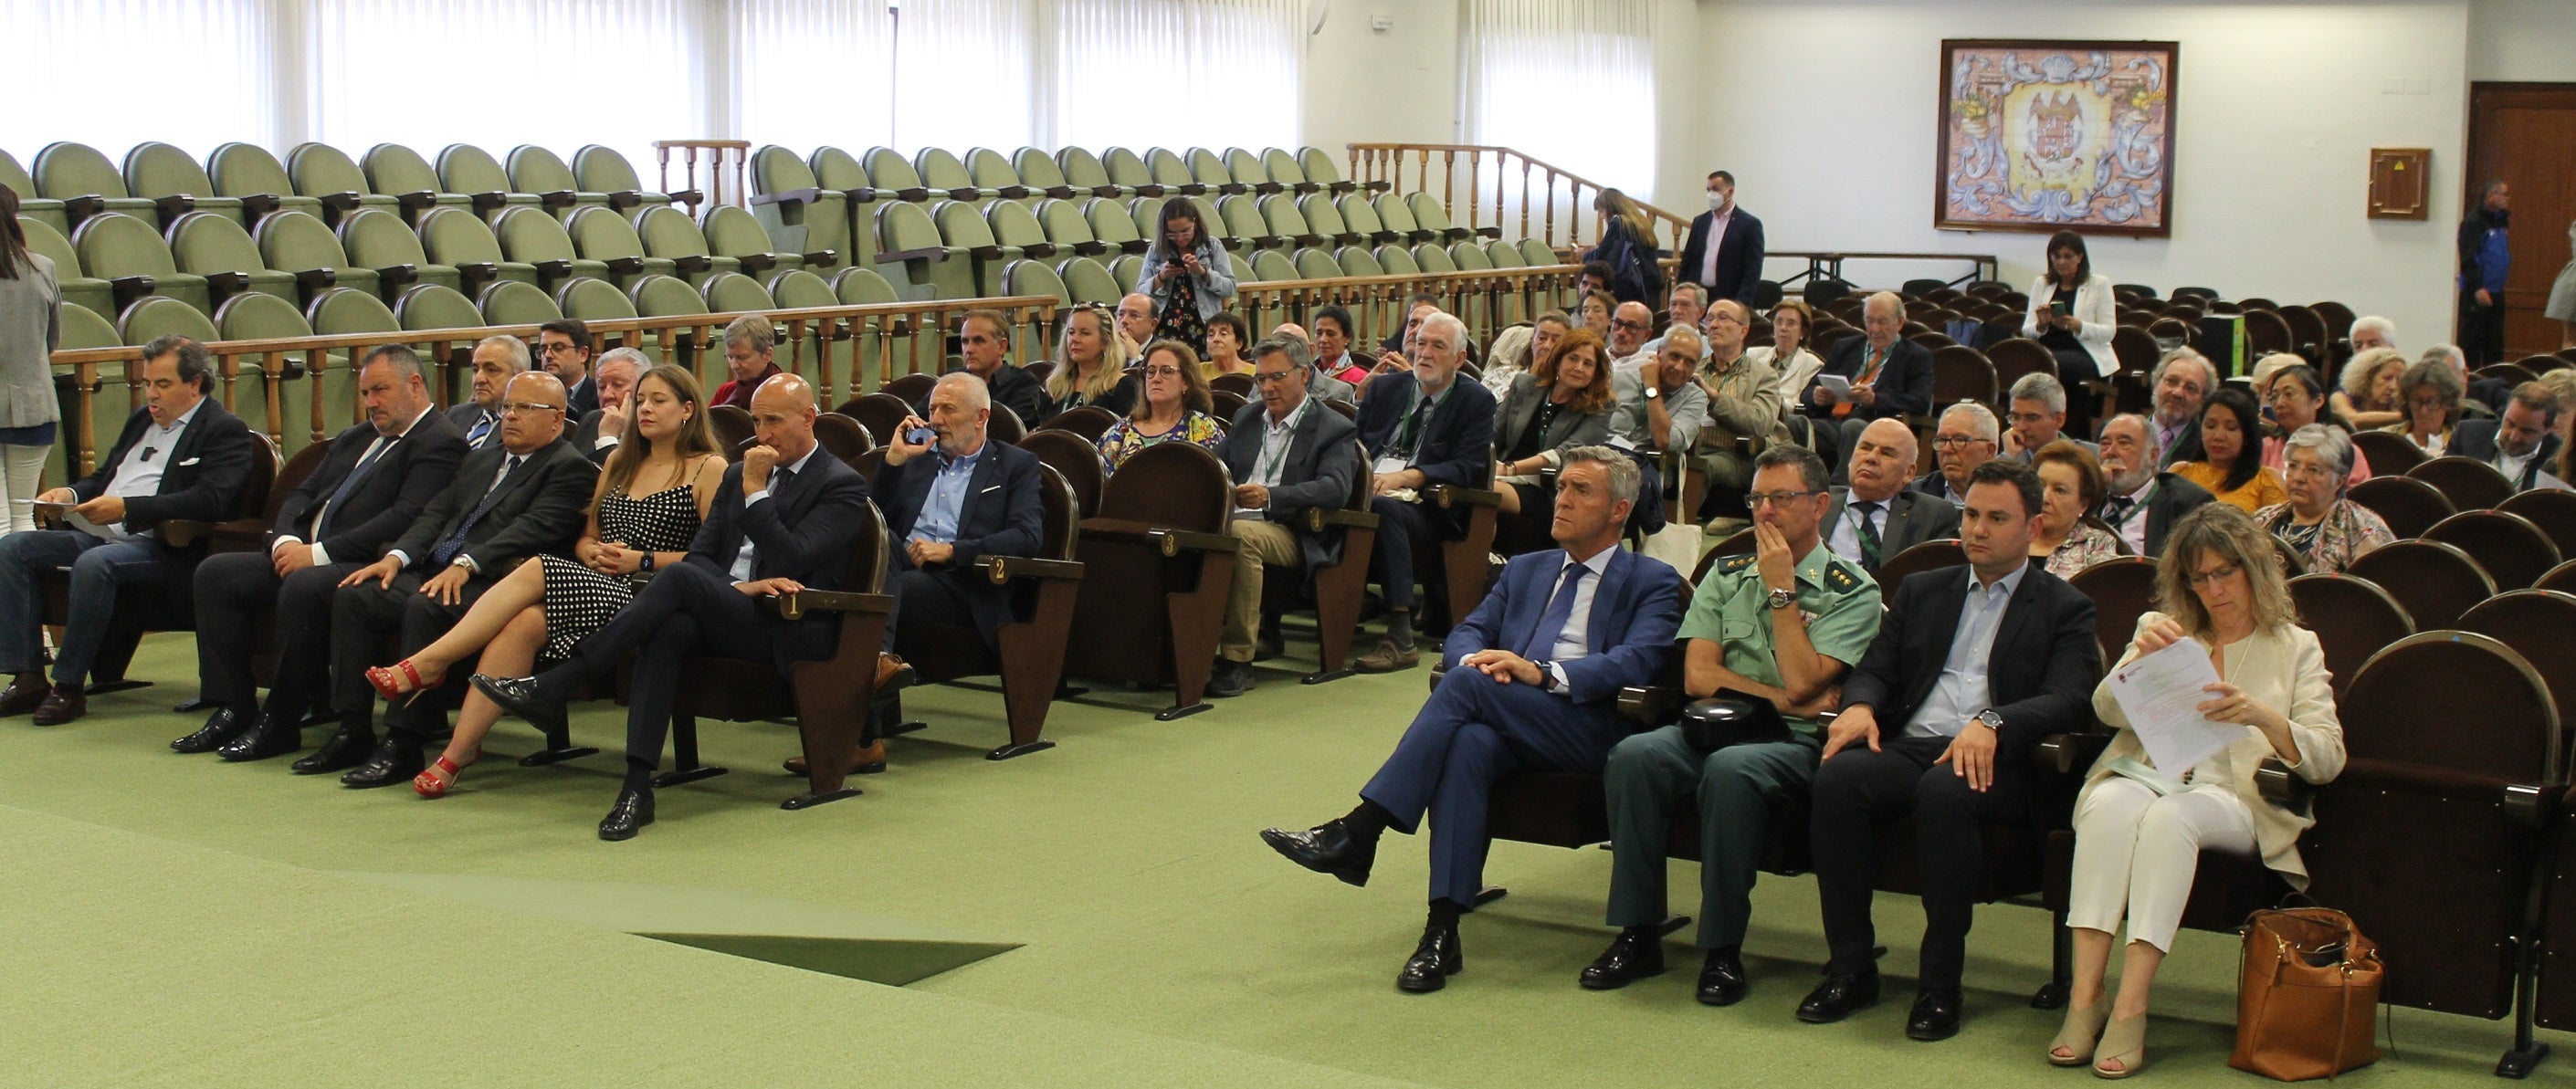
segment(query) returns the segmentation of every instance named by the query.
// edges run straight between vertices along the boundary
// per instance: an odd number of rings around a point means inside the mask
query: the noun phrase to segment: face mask
[[[1726,202],[1726,198],[1719,193],[1712,191],[1707,194],[1709,208],[1713,212],[1720,210]]]

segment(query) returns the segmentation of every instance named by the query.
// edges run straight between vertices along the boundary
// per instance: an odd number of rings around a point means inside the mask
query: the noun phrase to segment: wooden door
[[[2512,265],[2505,294],[2504,358],[2512,360],[2561,348],[2565,327],[2542,313],[2555,278],[2571,259],[2569,224],[2576,219],[2576,83],[2481,83],[2474,84],[2465,208],[2476,206],[2488,178],[2502,178],[2510,188]]]

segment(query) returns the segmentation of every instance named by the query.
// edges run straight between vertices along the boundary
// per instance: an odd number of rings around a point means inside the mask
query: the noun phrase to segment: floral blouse
[[[2092,564],[2116,557],[2123,553],[2123,544],[2115,534],[2088,522],[2080,522],[2045,560],[2045,568],[2060,578],[2068,578]]]
[[[1123,417],[1104,433],[1097,443],[1106,473],[1113,474],[1125,460],[1145,448],[1177,438],[1196,444],[1213,452],[1223,438],[1225,426],[1212,415],[1191,410],[1185,412],[1180,422],[1170,430],[1158,435],[1149,435],[1139,430],[1134,420]]]
[[[2336,501],[2321,521],[2310,527],[2297,526],[2295,512],[2287,501],[2269,505],[2254,513],[2255,520],[2264,530],[2288,542],[2305,557],[2308,572],[2340,572],[2364,554],[2395,539],[2392,530],[2376,512],[2346,499]]]

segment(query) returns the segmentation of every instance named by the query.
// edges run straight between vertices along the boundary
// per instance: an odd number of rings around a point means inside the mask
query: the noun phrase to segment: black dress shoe
[[[418,744],[395,736],[389,736],[376,747],[368,761],[339,778],[343,786],[359,789],[379,788],[407,782],[424,770],[425,764]]]
[[[1696,992],[1697,1001],[1705,1005],[1721,1007],[1735,1004],[1746,996],[1749,986],[1737,947],[1709,950],[1699,979]]]
[[[0,717],[11,717],[31,713],[41,704],[51,687],[50,683],[40,671],[17,674],[5,689],[0,689]]]
[[[1911,1039],[1928,1042],[1948,1039],[1958,1033],[1962,1012],[1962,992],[1955,988],[1922,990],[1909,1013],[1906,1034]]]
[[[621,841],[634,838],[643,826],[654,822],[654,796],[650,790],[625,789],[621,792],[611,809],[598,826],[598,836],[605,841]]]
[[[1417,948],[1400,971],[1397,982],[1399,989],[1411,993],[1427,993],[1444,988],[1446,978],[1463,970],[1463,958],[1455,923],[1432,922],[1427,925]]]
[[[477,673],[470,678],[471,684],[505,712],[520,718],[548,736],[555,736],[567,728],[565,707],[559,702],[548,700],[538,693],[534,678],[501,678]]]
[[[1257,679],[1249,662],[1236,662],[1220,658],[1216,663],[1211,675],[1204,688],[1205,695],[1212,698],[1229,698],[1243,695],[1257,686]]]
[[[1802,1001],[1796,1012],[1797,1020],[1813,1024],[1839,1022],[1854,1012],[1875,1004],[1879,999],[1880,979],[1875,970],[1864,973],[1832,973]]]
[[[273,718],[263,717],[257,726],[226,743],[217,750],[220,759],[231,762],[243,762],[260,760],[297,751],[302,748],[302,727],[280,722]]]
[[[1631,926],[1623,929],[1606,950],[1580,973],[1580,985],[1585,989],[1602,990],[1622,988],[1633,982],[1662,974],[1666,969],[1661,942],[1661,928],[1657,926]]]
[[[342,724],[316,752],[293,763],[289,769],[297,775],[311,775],[346,770],[365,762],[376,745],[376,738],[371,728],[360,728]]]
[[[214,751],[243,733],[253,724],[229,707],[221,707],[214,712],[200,729],[189,735],[169,742],[174,751],[184,754],[197,754]]]
[[[50,688],[32,715],[32,722],[38,726],[52,726],[70,723],[83,716],[86,711],[85,690],[75,686],[56,684]]]
[[[1348,884],[1364,887],[1373,868],[1375,841],[1362,842],[1350,835],[1343,821],[1337,819],[1305,832],[1291,832],[1278,828],[1264,829],[1261,838],[1282,855],[1308,869],[1332,875]]]

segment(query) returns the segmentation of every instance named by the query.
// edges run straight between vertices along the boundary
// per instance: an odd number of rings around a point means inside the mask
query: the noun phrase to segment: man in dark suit
[[[2527,382],[2515,387],[2500,416],[2493,419],[2466,419],[2456,424],[2449,453],[2488,463],[2513,482],[2517,491],[2530,490],[2539,485],[2540,474],[2553,467],[2562,440],[2555,430],[2559,411],[2555,394],[2539,382]]]
[[[471,450],[479,451],[499,445],[502,420],[500,407],[504,391],[516,376],[529,370],[531,362],[528,346],[516,337],[504,334],[488,337],[478,342],[472,352],[471,400],[449,408],[449,418],[465,436]]]
[[[593,369],[593,378],[600,401],[600,406],[580,416],[570,439],[576,450],[595,463],[603,466],[620,441],[632,405],[630,399],[636,385],[653,364],[639,349],[619,347],[602,354]]]
[[[2089,719],[2089,697],[2100,670],[2093,602],[2027,555],[2042,500],[2039,479],[2027,465],[1998,459],[1974,471],[1963,510],[1961,543],[1970,564],[1915,574],[1898,586],[1877,636],[1843,686],[1842,711],[1831,725],[1810,796],[1812,849],[1830,956],[1826,977],[1796,1013],[1806,1023],[1834,1022],[1878,999],[1871,903],[1877,871],[1876,824],[1913,817],[1926,926],[1920,956],[1920,990],[1905,1031],[1914,1040],[1940,1040],[1956,1033],[1961,1013],[1960,979],[1984,853],[1982,824],[2026,822],[2032,805],[2026,756],[2044,735],[2081,728]]]
[[[130,414],[114,447],[90,475],[70,485],[35,495],[35,502],[71,505],[71,515],[95,529],[33,530],[0,536],[0,670],[15,678],[0,695],[0,718],[30,713],[38,726],[68,723],[85,713],[84,688],[114,612],[120,588],[169,584],[180,565],[204,548],[170,549],[149,533],[158,523],[180,520],[214,522],[235,517],[252,469],[254,439],[244,422],[207,397],[213,363],[203,344],[171,334],[154,340],[144,348],[145,407]],[[71,568],[66,622],[49,684],[42,670],[42,577],[66,565]],[[170,587],[174,607],[187,605],[186,587]]]
[[[261,759],[301,748],[301,722],[315,694],[327,695],[332,602],[342,581],[379,556],[451,482],[467,453],[463,436],[446,416],[435,411],[416,356],[406,345],[388,344],[369,351],[359,370],[359,394],[367,419],[334,438],[320,464],[282,502],[264,551],[211,555],[196,571],[193,590],[201,630],[209,634],[197,641],[202,699],[216,708],[201,729],[170,744],[179,753],[217,751],[229,761]],[[262,613],[274,611],[272,716],[261,717],[252,670],[253,641],[247,637]]]
[[[1798,403],[1819,420],[1813,430],[1816,448],[1841,479],[1844,459],[1869,421],[1908,414],[1920,417],[1931,412],[1934,383],[1931,351],[1901,335],[1905,314],[1901,300],[1893,292],[1880,292],[1869,297],[1864,304],[1864,337],[1847,337],[1833,346],[1823,367],[1799,395]],[[1850,383],[1849,395],[1838,397],[1822,380],[1830,374]]]
[[[1765,239],[1762,221],[1735,205],[1735,180],[1729,171],[1719,170],[1707,175],[1707,191],[1710,210],[1693,218],[1678,266],[1683,280],[1700,284],[1709,291],[1709,301],[1733,299],[1752,309],[1756,304],[1765,255]]]
[[[1335,562],[1341,554],[1344,533],[1336,526],[1314,533],[1292,521],[1298,511],[1317,507],[1337,509],[1347,504],[1360,467],[1356,425],[1307,393],[1314,366],[1304,341],[1275,336],[1255,344],[1249,352],[1259,401],[1241,409],[1216,451],[1235,482],[1235,513],[1227,531],[1241,543],[1218,660],[1205,690],[1212,696],[1231,698],[1256,686],[1251,666],[1262,643],[1275,643],[1278,636],[1260,612],[1266,566],[1306,569]]]
[[[1018,417],[1026,430],[1035,430],[1052,409],[1043,381],[1009,361],[1009,320],[998,311],[974,310],[961,317],[959,328],[962,370],[986,382],[991,404]],[[913,409],[925,414],[930,410],[927,397]]]
[[[1386,637],[1353,664],[1361,672],[1379,673],[1411,668],[1418,663],[1413,624],[1417,598],[1413,557],[1414,544],[1464,530],[1465,506],[1443,512],[1425,505],[1420,494],[1431,485],[1484,486],[1492,468],[1494,397],[1481,383],[1455,381],[1465,357],[1466,329],[1456,317],[1436,310],[1418,323],[1409,370],[1378,375],[1368,382],[1356,421],[1358,434],[1371,459],[1372,510],[1381,520],[1371,563],[1372,573],[1385,594],[1388,608]]]
[[[2188,347],[2169,351],[2151,372],[2150,381],[2153,410],[2150,434],[2155,444],[2157,468],[2165,468],[2182,461],[2199,460],[2203,455],[2199,438],[2199,418],[2209,396],[2216,391],[2221,379],[2214,365],[2206,357]]]
[[[564,554],[584,528],[599,470],[563,440],[565,406],[561,382],[542,372],[521,373],[505,387],[499,444],[467,455],[450,483],[380,559],[346,577],[332,603],[332,667],[334,706],[342,715],[338,731],[306,773],[330,770],[329,764],[349,760],[371,734],[375,691],[364,672],[381,663],[388,638],[399,635],[397,661],[444,635],[487,589],[525,560],[542,553]],[[339,780],[351,788],[373,788],[407,781],[424,769],[421,746],[443,723],[445,704],[423,694],[387,709],[385,738],[363,762]]]
[[[1992,410],[1981,404],[1964,401],[1942,409],[1934,436],[1936,467],[1914,482],[1913,491],[1955,504],[1964,502],[1966,489],[1974,469],[1998,454],[2000,425]]]
[[[564,704],[591,678],[611,675],[628,653],[638,651],[628,713],[627,770],[622,790],[597,831],[606,841],[628,840],[654,819],[653,780],[686,664],[693,657],[725,657],[767,662],[784,674],[793,663],[830,657],[837,647],[839,620],[824,610],[789,620],[755,602],[805,590],[838,591],[867,518],[867,485],[854,469],[818,446],[812,433],[817,410],[814,389],[800,376],[782,373],[768,378],[752,397],[757,444],[729,469],[685,560],[657,574],[617,619],[577,644],[569,661],[534,678],[500,678],[478,674],[471,682],[496,704],[556,737],[564,730]]]
[[[1411,993],[1438,990],[1462,967],[1457,919],[1475,905],[1488,841],[1485,812],[1495,779],[1519,769],[1598,774],[1612,746],[1628,733],[1615,708],[1618,691],[1658,677],[1671,652],[1685,597],[1682,580],[1669,565],[1617,547],[1642,478],[1634,458],[1610,447],[1569,447],[1558,480],[1553,536],[1561,547],[1516,557],[1506,566],[1497,585],[1445,641],[1448,671],[1350,814],[1302,833],[1270,828],[1261,835],[1274,849],[1299,864],[1358,886],[1367,883],[1381,833],[1390,827],[1410,835],[1430,816],[1430,915],[1421,940],[1398,976],[1398,986]]]
[[[585,323],[571,319],[558,319],[541,324],[537,346],[542,355],[544,369],[566,385],[568,402],[568,419],[577,420],[600,407],[599,391],[593,379],[593,343]]]
[[[888,443],[885,464],[874,484],[883,502],[890,539],[901,543],[891,561],[887,592],[895,598],[878,670],[879,687],[895,682],[905,663],[894,653],[907,626],[915,630],[932,623],[976,627],[988,650],[998,650],[996,631],[1011,619],[1011,588],[994,585],[974,564],[983,555],[1036,555],[1044,532],[1040,463],[1036,455],[1013,445],[988,441],[989,387],[970,374],[954,373],[941,377],[929,397],[930,418],[908,417]],[[905,434],[925,425],[937,434],[931,441],[912,443]]]
[[[1908,488],[1909,476],[1919,453],[1913,431],[1898,420],[1884,419],[1870,423],[1860,434],[1849,461],[1849,487],[1834,489],[1824,523],[1824,543],[1834,554],[1858,564],[1874,576],[1883,561],[1925,541],[1958,536],[1959,507]]]
[[[2157,469],[2150,420],[2137,414],[2120,414],[2105,422],[2101,434],[2101,463],[2106,479],[2104,498],[2094,514],[2126,543],[2132,555],[2160,557],[2168,531],[2186,514],[2215,498],[2206,489],[2169,471]]]

